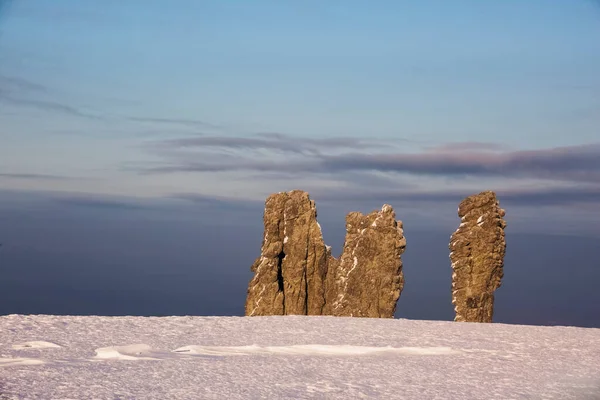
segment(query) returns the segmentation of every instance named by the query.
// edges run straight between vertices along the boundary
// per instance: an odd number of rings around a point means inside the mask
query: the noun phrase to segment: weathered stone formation
[[[492,322],[494,299],[494,292],[501,284],[506,245],[504,230],[506,223],[503,218],[506,212],[499,207],[499,203],[494,192],[487,191],[466,198],[459,205],[458,214],[461,219],[461,223],[458,229],[452,234],[449,248],[453,271],[452,278],[452,303],[455,307],[455,321],[478,322]]]
[[[250,268],[255,274],[249,285],[246,303],[246,315],[321,315],[325,302],[325,282],[330,254],[323,242],[321,230],[316,218],[316,206],[307,193],[299,191],[269,195],[266,201],[264,215],[264,236],[260,256]]]
[[[349,213],[346,218],[346,235],[343,251],[339,260],[333,259],[329,266],[327,278],[326,315],[345,316],[392,318],[404,284],[401,256],[405,249],[406,243],[400,221],[396,221],[394,212],[391,206],[385,204],[380,211],[374,211],[367,215],[356,212]]]
[[[266,201],[264,216],[264,237],[260,256],[250,268],[255,274],[249,284],[245,313],[250,316],[267,315],[323,315],[377,317],[392,317],[404,283],[401,258],[406,244],[403,234],[401,222],[395,220],[395,215],[391,206],[385,204],[381,210],[366,215],[356,212],[349,214],[346,219],[346,237],[342,256],[338,259],[332,257],[329,246],[324,244],[320,227],[316,219],[317,215],[315,205],[306,192],[296,190],[270,195]]]

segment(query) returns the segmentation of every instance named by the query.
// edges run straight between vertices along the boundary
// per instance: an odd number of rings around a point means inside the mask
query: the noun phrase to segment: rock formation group
[[[381,210],[366,215],[356,212],[348,214],[346,221],[346,237],[343,252],[340,258],[334,258],[331,254],[331,248],[324,243],[315,205],[305,191],[291,191],[271,195],[266,200],[264,216],[264,235],[260,257],[254,263],[251,268],[255,274],[249,285],[246,303],[246,315],[321,315],[392,318],[404,284],[401,256],[406,244],[403,234],[401,222],[396,221],[392,206],[384,205]]]
[[[321,315],[384,318],[392,318],[404,285],[401,256],[406,246],[402,222],[397,220],[392,206],[385,204],[381,209],[365,215],[353,211],[346,216],[346,234],[342,254],[338,259],[332,256],[330,247],[324,243],[315,204],[305,191],[295,190],[270,195],[265,202],[264,221],[264,235],[260,255],[251,267],[254,276],[249,284],[245,310],[246,316],[287,315]],[[456,321],[492,322],[494,291],[500,286],[505,248],[503,210],[499,208],[494,192],[484,192],[467,198],[460,204],[458,212],[462,220],[460,227],[452,236],[450,244],[452,267],[452,302],[455,306]]]

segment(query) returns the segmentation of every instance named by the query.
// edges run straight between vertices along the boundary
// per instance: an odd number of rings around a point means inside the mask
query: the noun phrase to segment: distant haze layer
[[[98,202],[65,203],[56,199],[40,198],[34,203],[4,203],[0,209],[0,277],[0,313],[104,315],[243,315],[247,286],[251,277],[250,266],[259,253],[262,237],[262,206],[236,207],[214,204],[188,208],[158,205],[153,208],[144,203],[121,208]],[[503,283],[497,291],[494,321],[527,324],[553,324],[600,327],[600,294],[595,288],[600,276],[600,238],[592,236],[573,236],[550,230],[540,233],[511,230],[510,219],[506,234],[507,250]],[[406,282],[395,316],[404,318],[451,320],[454,316],[451,303],[451,272],[447,246],[454,227],[442,230],[431,227],[427,221],[398,208],[396,214],[404,221],[407,249],[403,256]],[[344,210],[319,207],[319,218],[327,242],[332,245],[334,254],[340,254],[344,232]]]

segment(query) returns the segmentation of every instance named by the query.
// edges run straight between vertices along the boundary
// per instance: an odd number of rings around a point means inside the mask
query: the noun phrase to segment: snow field
[[[89,317],[11,315],[0,317],[0,398],[63,399],[67,398],[122,399],[248,399],[322,398],[333,399],[364,398],[425,399],[594,399],[600,396],[600,329],[564,327],[546,327],[425,321],[324,317]]]

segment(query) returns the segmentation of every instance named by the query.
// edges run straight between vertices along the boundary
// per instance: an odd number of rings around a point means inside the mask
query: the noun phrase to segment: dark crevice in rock
[[[284,292],[284,283],[282,271],[282,267],[283,259],[285,258],[285,254],[282,250],[278,255],[277,270],[277,274],[278,292]]]
[[[307,310],[307,314],[308,312],[308,306],[309,294],[308,289],[309,291],[308,282],[308,277],[305,269],[304,282],[305,283],[304,288],[305,294],[306,294],[304,298],[304,309]]]

